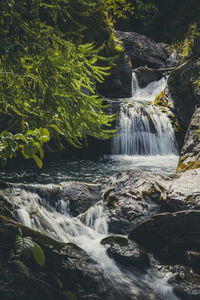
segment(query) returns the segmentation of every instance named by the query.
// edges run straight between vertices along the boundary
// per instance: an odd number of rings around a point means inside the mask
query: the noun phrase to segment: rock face
[[[151,82],[160,80],[163,76],[163,71],[157,70],[157,69],[141,67],[137,67],[139,68],[134,69],[135,74],[136,73],[138,81],[139,86],[142,88],[143,88]]]
[[[158,175],[154,175],[138,170],[131,170],[127,171],[124,171],[120,173],[109,178],[105,183],[104,198],[107,209],[109,229],[111,232],[119,234],[126,234],[132,230],[138,224],[145,219],[154,215],[160,211],[160,207],[157,203],[161,196],[162,192],[161,182],[164,182],[167,178]]]
[[[131,170],[122,172],[109,178],[108,180],[104,182],[104,198],[108,220],[109,230],[114,233],[119,234],[127,234],[134,228],[143,221],[160,212],[173,212],[191,209],[200,210],[200,188],[199,184],[200,180],[200,169],[198,170],[191,170],[183,174],[178,178],[170,178],[163,176],[153,174],[138,170]]]
[[[148,256],[145,251],[134,242],[124,237],[120,236],[110,236],[108,237],[103,239],[101,242],[102,245],[108,246],[107,252],[110,257],[115,259],[118,262],[123,265],[126,265],[130,267],[134,267],[139,268],[149,266],[149,260]]]
[[[165,213],[157,215],[148,220],[147,220],[140,225],[130,233],[129,238],[137,242],[142,245],[147,249],[153,252],[163,261],[168,260],[170,261],[183,262],[184,260],[185,251],[193,250],[196,251],[200,250],[200,211],[194,210],[188,210],[186,211],[182,211],[175,213]]]
[[[111,75],[106,78],[102,84],[99,84],[97,88],[99,93],[105,97],[110,98],[123,98],[130,97],[131,95],[131,90],[132,70],[132,66],[130,60],[127,55],[123,52],[122,53],[119,57],[115,62],[115,66],[111,69]]]
[[[176,132],[176,136],[178,144],[180,150],[182,149],[186,133],[188,129],[191,119],[196,107],[200,106],[200,87],[195,83],[199,77],[199,69],[198,65],[199,63],[199,59],[188,62],[180,66],[173,71],[171,73],[168,80],[168,84],[165,93],[165,100],[168,104],[168,107],[175,116],[181,128]]]
[[[125,51],[132,63],[133,68],[136,68],[140,66],[147,66],[151,68],[162,68],[166,67],[166,61],[168,57],[167,53],[165,52],[165,48],[163,45],[159,44],[156,43],[145,36],[139,34],[134,32],[129,32],[115,31],[115,35],[118,40],[121,41],[125,49]]]
[[[184,145],[181,151],[181,153],[177,170],[178,172],[182,172],[191,169],[199,168],[200,166],[200,144],[199,135],[200,133],[198,132],[200,124],[200,107],[196,108],[191,120],[184,142]]]

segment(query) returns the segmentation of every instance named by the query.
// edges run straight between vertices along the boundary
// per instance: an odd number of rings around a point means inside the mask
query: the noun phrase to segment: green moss
[[[174,131],[177,132],[180,130],[180,125],[177,119],[173,114],[169,114],[168,116],[172,124]]]
[[[115,209],[116,207],[116,198],[111,193],[106,197],[106,201],[107,207],[109,207],[111,209]]]
[[[186,171],[195,169],[200,168],[200,161],[195,160],[190,162],[186,164],[185,164],[183,159],[180,159],[179,162],[178,166],[176,170],[176,173],[182,173]]]
[[[165,90],[163,90],[156,98],[154,101],[154,105],[159,106],[169,107],[168,106],[168,104],[166,100],[165,99]]]

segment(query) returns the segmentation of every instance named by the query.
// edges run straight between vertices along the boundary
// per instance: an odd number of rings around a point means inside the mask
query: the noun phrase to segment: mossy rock
[[[156,98],[154,101],[154,105],[159,106],[169,107],[168,106],[168,104],[166,100],[165,99],[165,90],[163,90]]]
[[[200,168],[200,161],[196,160],[188,162],[189,163],[184,163],[184,160],[181,160],[180,158],[178,166],[176,170],[176,173],[182,173],[186,171],[195,169]]]

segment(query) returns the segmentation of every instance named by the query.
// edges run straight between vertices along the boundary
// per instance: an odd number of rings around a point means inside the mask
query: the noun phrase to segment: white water
[[[153,299],[151,300],[166,299],[175,300],[178,298],[173,294],[172,289],[167,282],[168,276],[163,277],[155,269],[151,268],[145,273],[134,270],[121,269],[107,254],[105,247],[100,244],[100,241],[108,235],[108,227],[106,217],[104,213],[103,204],[101,201],[92,207],[85,213],[80,215],[76,218],[70,216],[69,204],[61,199],[55,199],[54,208],[50,202],[51,198],[49,191],[55,189],[55,185],[35,185],[35,192],[34,185],[30,186],[26,185],[26,190],[19,185],[8,192],[9,199],[13,204],[16,209],[16,213],[20,222],[26,226],[39,230],[59,241],[66,242],[70,242],[74,243],[85,250],[101,267],[104,273],[104,279],[100,279],[102,284],[109,289],[114,290],[117,298],[113,299],[125,300],[138,299]],[[41,198],[37,192],[40,188],[44,198]]]
[[[121,104],[120,111],[117,120],[117,127],[119,135],[113,139],[112,149],[112,153],[116,155],[168,155],[177,154],[174,132],[171,124],[166,114],[162,112],[159,108],[151,104],[146,103],[154,100],[158,94],[162,92],[166,85],[167,79],[163,77],[161,80],[150,83],[143,89],[139,88],[137,78],[135,73],[133,73],[133,95],[132,99],[127,102]]]
[[[137,103],[133,105],[127,103],[123,105],[122,104],[118,118],[118,122],[119,132],[121,134],[113,139],[113,147],[112,152],[113,154],[132,155],[168,155],[177,153],[175,142],[174,132],[171,124],[166,114],[162,113],[159,108],[149,105]]]
[[[165,89],[167,82],[167,77],[164,77],[162,78],[158,81],[154,81],[150,83],[145,87],[144,88],[140,88],[138,82],[136,73],[133,72],[132,75],[132,95],[131,99],[132,101],[145,102],[150,102],[154,101],[157,96]]]
[[[56,199],[52,202],[51,191],[56,198],[55,186],[47,185],[37,185],[33,186],[26,185],[26,190],[21,186],[12,189],[8,194],[9,201],[13,204],[16,209],[16,214],[21,223],[27,226],[41,231],[59,241],[74,243],[85,250],[101,267],[104,273],[104,277],[102,284],[116,292],[116,300],[175,300],[178,298],[173,294],[172,287],[167,283],[168,275],[163,278],[154,268],[150,268],[146,273],[120,267],[107,255],[105,247],[100,244],[100,241],[108,235],[108,225],[102,202],[101,201],[91,208],[85,213],[75,218],[70,215],[69,203],[60,198]],[[115,153],[130,154],[135,155],[121,155],[113,156],[114,160],[121,159],[135,166],[151,167],[162,163],[164,168],[170,162],[175,161],[176,157],[172,154],[176,151],[173,141],[173,132],[167,117],[156,108],[138,103],[131,106],[128,103],[122,106],[119,118],[119,128],[121,135],[114,140],[113,149],[118,149]],[[137,85],[132,100],[142,101],[146,102],[151,101],[160,93],[166,84],[166,80],[162,79],[161,81],[152,83],[142,90]],[[133,89],[136,82],[133,75]],[[57,185],[56,189],[63,188]],[[41,193],[37,192],[41,189]],[[138,155],[145,154],[146,156]]]

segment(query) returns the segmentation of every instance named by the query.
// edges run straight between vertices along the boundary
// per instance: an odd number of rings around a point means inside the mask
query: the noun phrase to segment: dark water
[[[41,171],[36,165],[34,165],[28,168],[22,165],[16,169],[3,171],[0,174],[0,179],[12,182],[35,183],[58,183],[64,181],[78,181],[95,182],[105,178],[123,170],[138,168],[143,170],[161,174],[169,175],[174,173],[178,162],[178,156],[173,155],[167,156],[139,156],[109,155],[94,159],[70,160],[56,158],[58,159],[43,163],[45,164]]]

